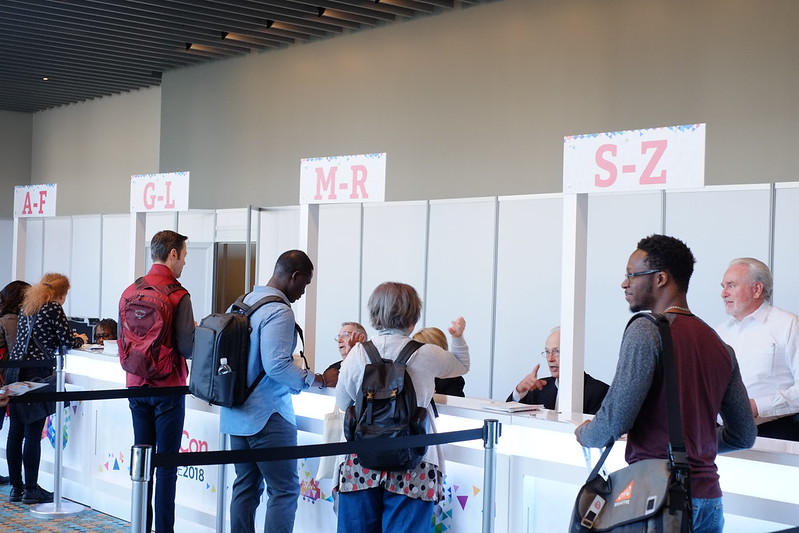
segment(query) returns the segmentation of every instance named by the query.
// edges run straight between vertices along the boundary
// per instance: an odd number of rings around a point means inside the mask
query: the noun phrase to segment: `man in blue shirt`
[[[276,263],[273,274],[266,286],[258,286],[244,298],[245,303],[252,304],[266,296],[277,295],[287,304],[275,303],[264,305],[252,315],[248,375],[253,381],[263,367],[266,374],[245,403],[240,406],[221,409],[220,427],[222,432],[230,434],[231,450],[244,450],[297,445],[297,430],[291,395],[313,386],[324,386],[322,375],[294,366],[292,355],[296,347],[295,320],[290,304],[301,298],[313,276],[313,263],[303,251],[291,250],[281,254]],[[233,484],[230,512],[232,532],[255,533],[255,514],[266,483],[268,498],[264,530],[271,533],[292,532],[299,494],[299,482],[296,460],[235,464],[236,478]]]

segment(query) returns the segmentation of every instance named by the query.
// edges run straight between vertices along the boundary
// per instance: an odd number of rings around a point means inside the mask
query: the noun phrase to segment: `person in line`
[[[745,257],[732,260],[723,277],[721,294],[726,313],[732,317],[716,327],[720,337],[734,349],[740,364],[742,378],[748,393],[752,413],[758,426],[758,436],[799,441],[799,316],[772,305],[773,279],[769,268],[762,262],[753,258]]]
[[[465,385],[465,379],[461,376],[450,378],[435,378],[435,393],[452,396],[465,397],[464,389]],[[434,344],[445,350],[449,350],[447,339],[445,333],[437,327],[428,327],[420,330],[411,338],[420,342]]]
[[[336,387],[342,362],[347,356],[354,345],[358,343],[363,342],[367,339],[367,333],[363,325],[357,322],[343,322],[335,340],[342,359],[331,364],[323,373],[324,381],[326,387]]]
[[[545,342],[544,350],[541,355],[547,362],[551,377],[540,378],[536,377],[541,365],[537,363],[532,372],[524,377],[517,385],[508,397],[507,402],[513,401],[531,405],[542,405],[547,409],[557,409],[558,403],[559,380],[560,344],[560,326],[552,329]],[[608,385],[584,372],[583,407],[583,413],[590,414],[596,414],[608,390]]]
[[[17,280],[11,282],[0,291],[0,360],[7,360],[16,340],[18,317],[25,292],[31,286],[26,282]],[[0,430],[3,427],[6,415],[7,398],[4,403],[0,403],[0,408],[4,408],[0,417]],[[0,368],[0,387],[6,384],[5,378],[6,368]],[[0,475],[0,485],[7,485],[10,481],[10,477]]]
[[[161,286],[176,285],[181,286],[168,296],[172,311],[172,323],[167,326],[167,333],[160,353],[162,357],[171,357],[174,361],[171,373],[163,378],[153,379],[126,372],[126,387],[134,388],[186,386],[188,373],[186,359],[191,359],[195,325],[190,294],[178,282],[186,263],[187,247],[187,237],[171,230],[163,230],[153,235],[150,245],[153,264],[150,270],[144,277],[144,281],[150,286]],[[129,398],[135,444],[151,445],[159,453],[175,453],[179,452],[185,415],[185,396],[180,395]],[[151,479],[148,486],[147,531],[151,531],[153,525],[157,533],[169,533],[174,532],[177,467],[158,467],[155,473],[155,488]],[[120,309],[122,311],[125,300],[139,293],[134,282],[123,293],[120,299]],[[127,332],[123,328],[121,332],[122,338],[117,342],[122,343]],[[155,503],[153,511],[153,494]]]
[[[444,459],[440,446],[429,446],[417,467],[403,472],[374,471],[360,467],[357,455],[348,455],[341,466],[338,485],[339,494],[338,533],[346,533],[356,531],[364,533],[398,531],[408,533],[429,532],[435,503],[443,497]],[[395,360],[405,345],[410,341],[409,337],[420,317],[422,303],[415,289],[403,283],[389,282],[378,285],[368,300],[370,323],[379,333],[371,340],[383,358]],[[425,344],[409,359],[407,372],[413,382],[419,406],[428,409],[429,432],[435,432],[430,404],[433,395],[435,377],[450,378],[468,373],[470,364],[469,351],[463,336],[466,321],[461,317],[454,321],[449,329],[452,339],[452,353],[432,344]],[[354,347],[342,364],[336,394],[336,405],[344,411],[362,397],[361,388],[365,367],[369,360],[363,345],[359,344]]]
[[[278,295],[286,304],[272,303],[263,306],[251,316],[251,333],[247,375],[252,382],[263,367],[266,374],[243,404],[236,407],[221,407],[220,430],[230,435],[231,450],[246,450],[297,445],[297,425],[291,397],[312,386],[323,387],[323,376],[294,365],[292,355],[296,347],[295,317],[290,304],[300,299],[313,278],[313,263],[303,251],[291,250],[281,254],[276,263],[272,276],[265,286],[257,286],[244,299],[245,304],[252,304],[267,296]],[[231,531],[238,533],[253,533],[255,529],[255,514],[266,484],[268,497],[264,530],[273,533],[290,533],[293,529],[300,487],[296,460],[235,464],[236,479],[233,484],[230,508]]]
[[[9,382],[53,379],[55,364],[54,354],[65,348],[78,348],[84,344],[85,336],[73,335],[63,308],[70,286],[68,278],[62,274],[46,273],[40,282],[32,286],[25,292],[18,319],[17,338],[10,355],[9,360],[41,362],[41,366],[16,368],[8,368],[6,375]],[[11,486],[10,501],[28,504],[48,503],[53,501],[53,494],[37,485],[41,453],[41,438],[46,418],[55,411],[55,404],[51,402],[17,403],[9,406],[10,422],[6,451]]]
[[[680,240],[666,235],[652,235],[641,240],[629,259],[621,287],[632,312],[649,311],[665,315],[670,323],[680,405],[692,407],[682,410],[682,429],[690,465],[690,487],[694,533],[722,533],[724,520],[721,490],[715,460],[716,454],[752,447],[756,436],[756,429],[734,352],[719,337],[712,329],[689,310],[687,292],[695,261],[692,251]],[[605,399],[595,417],[575,429],[576,438],[582,446],[603,447],[627,432],[626,461],[631,464],[646,459],[666,459],[668,455],[668,420],[663,372],[658,369],[661,349],[658,327],[649,320],[637,319],[624,332],[615,376]],[[717,428],[717,418],[720,414],[723,424]]]
[[[94,343],[102,345],[104,341],[112,341],[117,339],[118,324],[114,319],[106,318],[101,320],[96,324],[94,332]]]

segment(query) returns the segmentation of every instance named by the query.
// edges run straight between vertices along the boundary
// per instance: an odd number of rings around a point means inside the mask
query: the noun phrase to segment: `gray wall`
[[[0,111],[0,188],[3,192],[0,196],[0,218],[13,217],[13,187],[19,185],[30,183],[32,115],[23,113]]]
[[[33,115],[33,158],[30,183],[59,183],[57,215],[85,214],[128,213],[130,209],[130,175],[158,172],[160,133],[160,113],[161,91],[158,87],[135,91],[117,96],[62,107]]]
[[[161,87],[41,112],[33,115],[32,170],[25,180],[29,117],[12,117],[23,126],[9,126],[9,114],[0,115],[0,139],[22,145],[10,158],[21,178],[0,174],[4,184],[59,182],[59,215],[128,212],[129,174],[186,170],[191,171],[191,208],[292,205],[298,202],[299,159],[303,157],[387,151],[388,201],[507,195],[561,191],[563,135],[699,122],[707,122],[707,184],[731,184],[794,180],[799,95],[799,3],[794,0],[649,0],[501,0],[443,14],[290,48],[166,73]],[[3,194],[0,216],[10,216],[10,201]]]
[[[793,180],[799,86],[796,54],[799,49],[799,2],[792,0],[662,0],[643,2],[635,0],[504,0],[414,21],[287,49],[166,73],[162,90],[161,171],[192,171],[192,208],[295,204],[298,200],[298,165],[301,157],[387,151],[387,200],[428,199],[561,191],[563,135],[701,122],[707,122],[707,184],[722,184]]]

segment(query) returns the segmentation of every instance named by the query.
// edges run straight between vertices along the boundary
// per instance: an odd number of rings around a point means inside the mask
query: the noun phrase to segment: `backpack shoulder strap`
[[[232,311],[246,316],[250,318],[254,312],[267,303],[276,302],[280,302],[286,305],[288,305],[283,299],[276,295],[265,296],[254,303],[250,305],[244,303],[244,299],[248,294],[243,295],[239,296],[231,306]]]
[[[168,296],[181,289],[186,290],[180,283],[172,283],[164,285],[156,285],[146,282],[144,275],[135,280],[135,287],[137,290],[152,289],[166,296]]]
[[[362,344],[372,364],[380,365],[384,363],[381,356],[377,349],[371,340],[369,340],[362,343]]]
[[[395,361],[396,364],[408,365],[407,364],[410,358],[424,343],[417,341],[413,340],[409,340],[407,344],[403,348],[399,355]]]

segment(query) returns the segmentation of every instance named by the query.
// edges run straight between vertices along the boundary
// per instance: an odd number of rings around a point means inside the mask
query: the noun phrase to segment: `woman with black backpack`
[[[390,415],[410,426],[410,434],[418,433],[413,426],[422,426],[419,432],[435,432],[430,405],[435,389],[435,378],[450,378],[468,373],[470,362],[468,347],[462,336],[466,324],[462,317],[455,320],[449,329],[452,339],[450,352],[436,345],[415,343],[409,337],[421,315],[422,302],[414,288],[403,283],[387,282],[378,286],[369,298],[368,305],[371,324],[379,333],[370,340],[354,346],[342,364],[336,391],[336,401],[339,408],[345,411],[345,434],[350,439],[359,440],[375,435],[398,436],[390,434],[397,429],[385,420]],[[339,504],[338,513],[338,532],[343,533],[353,532],[374,533],[401,531],[405,533],[429,532],[435,503],[443,498],[444,459],[439,446],[406,449],[404,454],[382,454],[376,449],[360,457],[354,454],[346,456],[338,477]],[[364,394],[364,382],[384,389],[392,384],[401,384],[394,394]],[[387,396],[387,401],[368,401],[367,397]],[[382,464],[402,465],[406,468],[380,468]],[[400,363],[410,353],[410,358],[404,368]],[[382,375],[395,376],[386,382]],[[403,388],[413,391],[409,398]],[[386,368],[373,372],[377,366]]]

